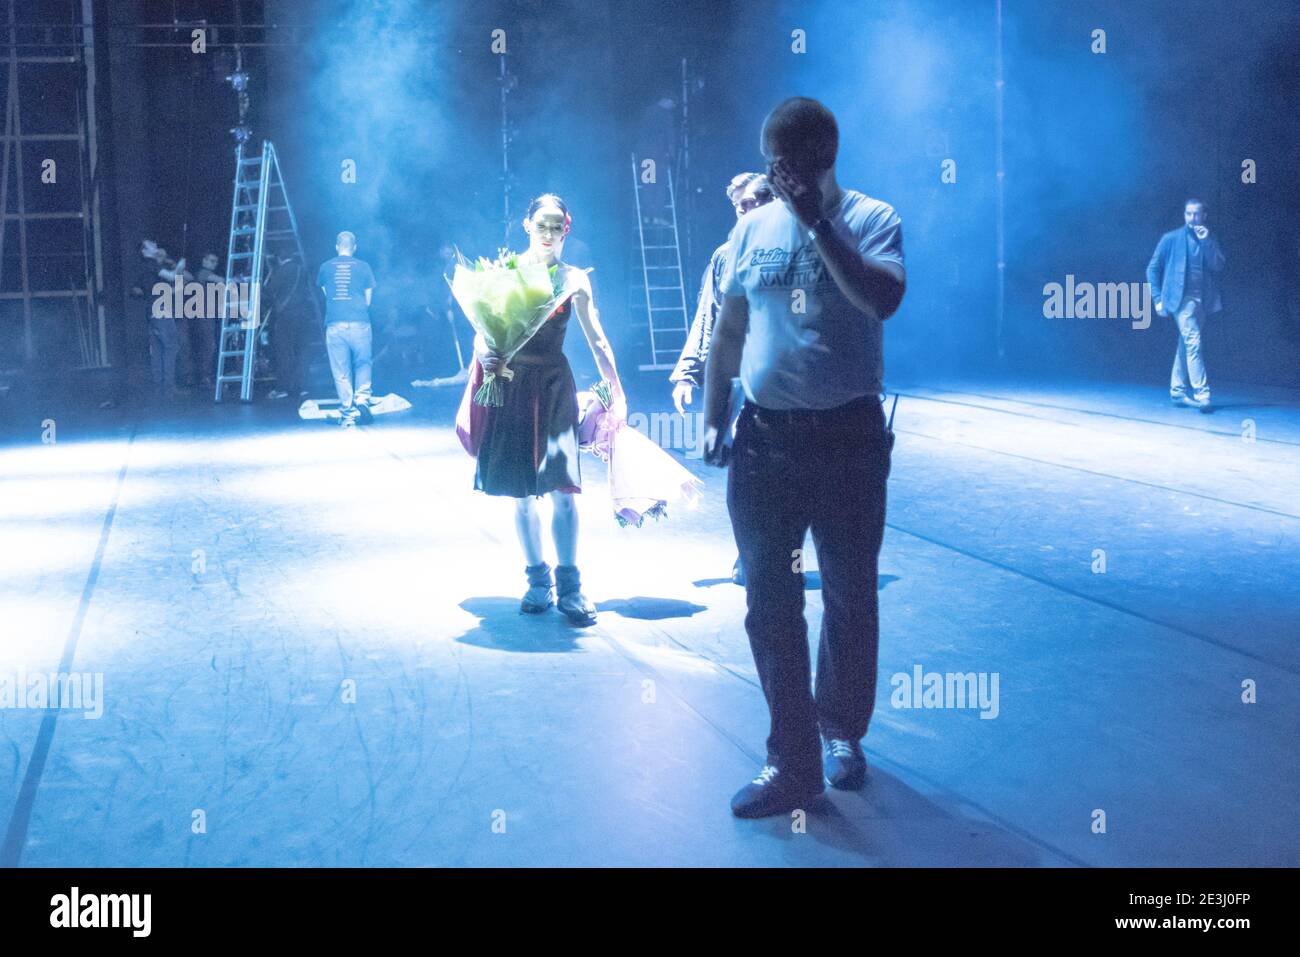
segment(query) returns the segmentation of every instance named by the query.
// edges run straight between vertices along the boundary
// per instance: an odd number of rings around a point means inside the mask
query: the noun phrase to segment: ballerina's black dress
[[[570,365],[563,352],[563,344],[573,306],[570,295],[507,364],[514,377],[503,384],[504,405],[488,408],[478,452],[474,488],[490,495],[517,497],[539,496],[554,491],[581,492],[576,385]]]

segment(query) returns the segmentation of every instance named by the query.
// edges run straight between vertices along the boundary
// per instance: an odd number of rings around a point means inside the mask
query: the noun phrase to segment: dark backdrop
[[[1206,333],[1211,371],[1220,377],[1295,384],[1300,341],[1300,233],[1297,229],[1296,47],[1300,13],[1290,0],[1257,0],[1228,6],[1205,0],[1136,3],[1010,0],[1004,4],[1006,308],[1000,335],[996,319],[995,2],[649,2],[645,0],[418,2],[411,0],[281,0],[266,5],[293,44],[249,56],[254,72],[255,128],[279,145],[311,260],[328,258],[336,231],[351,228],[380,276],[380,305],[422,303],[437,289],[436,245],[450,239],[469,254],[492,253],[503,240],[498,59],[490,50],[491,30],[503,27],[516,88],[511,95],[514,215],[539,191],[560,191],[574,211],[574,237],[586,245],[600,304],[624,368],[646,361],[644,330],[630,320],[628,286],[634,228],[629,154],[643,145],[645,110],[662,94],[680,97],[680,60],[691,64],[692,192],[681,200],[693,212],[689,286],[734,219],[721,190],[734,172],[760,167],[756,137],[764,113],[784,95],[813,94],[835,109],[842,126],[841,181],[894,203],[904,219],[910,291],[885,340],[891,379],[1010,370],[1161,382],[1173,348],[1172,325],[1157,318],[1145,332],[1122,320],[1043,318],[1043,285],[1071,275],[1092,282],[1139,281],[1160,233],[1179,224],[1184,197],[1202,196],[1228,259],[1224,316]],[[134,49],[114,51],[112,155],[107,168],[117,188],[121,263],[134,267],[139,236],[148,234],[193,257],[225,239],[234,108],[223,52],[198,65],[187,51]],[[113,18],[171,16],[172,3],[112,4]],[[120,339],[116,359],[143,365],[142,338]],[[220,19],[229,3],[190,0],[178,6]],[[358,184],[341,183],[339,163],[357,160]],[[1241,183],[1243,159],[1256,160],[1258,183]],[[1106,53],[1091,53],[1092,30],[1106,30]],[[956,161],[957,182],[939,181],[945,159]],[[805,30],[807,53],[791,51],[795,30]]]

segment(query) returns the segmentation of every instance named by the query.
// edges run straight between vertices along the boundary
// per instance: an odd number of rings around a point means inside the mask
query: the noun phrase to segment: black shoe
[[[534,566],[526,566],[525,571],[530,586],[521,602],[521,611],[530,614],[537,614],[545,612],[554,604],[553,584],[550,566],[544,562]]]
[[[1186,402],[1187,396],[1184,394],[1171,394],[1170,399],[1171,404],[1177,406],[1182,406],[1187,404]]]
[[[737,792],[731,800],[731,808],[734,815],[741,818],[752,819],[790,813],[798,809],[807,809],[818,803],[823,795],[822,781],[811,779],[805,781],[789,778],[772,765],[765,765],[755,779]]]
[[[1207,414],[1213,411],[1213,408],[1210,400],[1208,396],[1203,398],[1195,398],[1191,401],[1197,409],[1202,413]]]
[[[823,762],[826,783],[839,790],[859,790],[864,786],[866,774],[866,761],[859,742],[836,738],[825,738],[823,748]]]
[[[739,555],[734,562],[731,576],[733,583],[742,586],[746,585],[746,579],[744,569]]]
[[[579,571],[576,566],[558,565],[555,570],[558,595],[557,606],[559,611],[575,624],[582,626],[593,625],[596,621],[596,608],[581,591],[581,584]]]

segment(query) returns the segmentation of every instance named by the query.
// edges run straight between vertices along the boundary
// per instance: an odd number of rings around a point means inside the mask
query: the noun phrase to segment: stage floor
[[[864,792],[831,794],[800,834],[788,818],[736,821],[727,800],[760,767],[768,719],[742,626],[744,591],[728,580],[734,553],[725,507],[725,474],[685,459],[708,484],[702,506],[640,529],[621,529],[610,519],[603,467],[585,457],[581,567],[601,623],[575,630],[557,615],[521,616],[522,565],[508,502],[472,493],[472,464],[450,431],[454,394],[412,394],[416,409],[352,432],[297,420],[285,404],[54,415],[58,441],[42,445],[40,415],[0,449],[1,675],[71,672],[103,675],[103,717],[31,707],[0,708],[0,864],[36,866],[707,865],[1300,865],[1300,393],[1261,387],[1221,387],[1214,415],[1171,407],[1159,386],[893,383],[902,394],[881,573],[881,675]],[[997,675],[993,708],[895,708],[893,675],[923,672]],[[815,574],[805,595],[813,635],[821,613]],[[640,383],[638,394],[667,410],[665,385]]]

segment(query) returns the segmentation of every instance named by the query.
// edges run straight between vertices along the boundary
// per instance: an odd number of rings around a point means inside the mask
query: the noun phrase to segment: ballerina
[[[577,561],[579,522],[574,495],[581,491],[577,391],[572,371],[562,349],[570,315],[576,315],[601,375],[612,387],[611,415],[616,422],[626,421],[627,405],[611,348],[600,322],[587,272],[565,264],[560,258],[572,222],[565,203],[555,194],[543,194],[530,203],[524,223],[530,246],[521,258],[557,268],[556,287],[566,290],[566,298],[509,362],[512,375],[503,391],[504,405],[485,408],[478,432],[475,488],[489,495],[515,497],[515,526],[526,560],[527,591],[521,602],[522,612],[540,614],[554,605],[574,624],[589,625],[596,621],[596,607],[583,595]],[[551,530],[557,557],[554,579],[544,556],[537,501],[549,494],[553,507]],[[504,356],[488,348],[481,334],[475,337],[475,357],[484,375],[493,375],[503,368]]]

